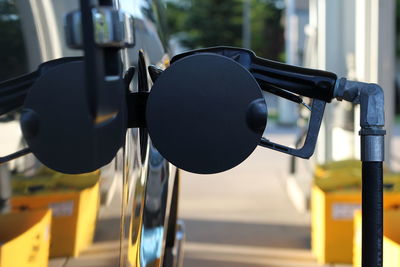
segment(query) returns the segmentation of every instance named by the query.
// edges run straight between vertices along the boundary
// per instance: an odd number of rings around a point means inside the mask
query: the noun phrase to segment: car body
[[[101,206],[99,211],[95,241],[99,243],[109,241],[114,242],[106,253],[99,252],[98,266],[180,266],[182,258],[182,241],[184,236],[182,225],[177,218],[179,183],[179,171],[164,159],[152,144],[145,128],[132,128],[127,131],[125,144],[109,164],[101,168],[100,175]],[[0,82],[36,70],[39,64],[57,58],[83,55],[82,50],[74,50],[67,47],[64,34],[64,15],[79,8],[79,0],[40,0],[36,1],[10,0],[0,2],[0,33],[2,32],[0,55],[2,62]],[[161,68],[169,67],[169,53],[164,18],[164,4],[159,0],[114,0],[113,4],[115,8],[130,14],[134,19],[135,46],[121,50],[121,56],[125,71],[134,66],[137,72],[129,86],[130,91],[150,90],[152,83],[147,71],[147,66],[151,64]],[[10,148],[1,154],[8,153],[25,145],[19,132],[17,120],[11,121],[7,116],[0,127],[9,129],[2,135],[2,139],[8,141]],[[12,170],[33,178],[43,166],[31,153],[10,164]],[[74,261],[69,261],[63,266],[74,266]],[[11,113],[18,119],[18,109]],[[106,260],[102,254],[110,255]],[[75,261],[79,263],[79,256]]]

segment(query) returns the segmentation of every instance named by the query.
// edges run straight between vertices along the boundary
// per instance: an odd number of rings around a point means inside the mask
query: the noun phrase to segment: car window
[[[24,42],[20,14],[18,11],[15,1],[5,0],[0,0],[0,76],[0,81],[4,81],[16,76],[22,75],[28,71],[25,47]]]

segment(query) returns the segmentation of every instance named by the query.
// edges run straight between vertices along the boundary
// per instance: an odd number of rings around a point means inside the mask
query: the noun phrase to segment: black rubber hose
[[[39,67],[37,71],[21,76],[8,80],[0,82],[0,115],[2,115],[22,107],[23,104],[31,86],[35,83],[37,79],[44,75],[49,71],[60,65],[65,64],[71,62],[79,61],[83,60],[83,57],[64,57],[66,58],[61,58],[42,63]]]
[[[383,173],[382,162],[368,162],[364,161],[362,164],[362,267],[382,267],[383,235]]]

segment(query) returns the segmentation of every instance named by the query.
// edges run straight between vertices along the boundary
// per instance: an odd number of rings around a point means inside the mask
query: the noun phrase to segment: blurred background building
[[[306,67],[322,69],[334,72],[339,76],[346,77],[350,79],[380,84],[385,92],[386,129],[387,133],[385,150],[386,162],[391,168],[398,168],[396,157],[396,150],[393,146],[392,135],[394,129],[396,96],[395,90],[396,56],[395,52],[396,40],[395,24],[396,20],[396,1],[362,0],[320,0],[301,1],[297,0],[287,0],[286,13],[288,17],[286,27],[288,33],[286,43],[287,58],[303,59],[299,63]],[[328,161],[358,158],[360,149],[358,133],[359,129],[359,107],[348,103],[339,103],[327,106],[316,154],[313,161],[303,161],[299,164],[312,165],[316,162],[321,164]],[[296,176],[300,190],[307,196],[310,187],[312,174],[305,175],[301,174]],[[294,21],[298,21],[308,13],[308,20],[306,25],[301,25],[299,29],[293,30]],[[300,2],[303,8],[308,3],[308,12],[298,8]],[[314,170],[308,166],[307,170]]]
[[[179,51],[201,47],[220,45],[243,46],[250,48],[259,56],[296,65],[332,71],[340,77],[380,84],[385,91],[386,128],[387,132],[386,151],[387,164],[394,169],[400,166],[392,140],[392,134],[395,121],[395,105],[399,100],[395,90],[396,78],[396,41],[398,37],[396,30],[396,0],[235,0],[231,1],[195,0],[169,0],[167,3],[169,11],[168,21],[171,28],[174,44],[179,43]],[[305,196],[300,199],[296,198],[294,202],[303,210],[307,207],[309,192],[315,164],[336,160],[359,158],[359,108],[350,103],[335,103],[327,106],[315,156],[311,161],[297,160],[288,177],[287,184],[290,195]],[[298,116],[299,106],[270,94],[265,93],[269,111],[269,125],[276,123],[283,125],[305,125],[304,120]],[[299,135],[292,142],[294,146]]]
[[[399,109],[399,95],[396,86],[396,63],[399,53],[399,0],[231,0],[227,1],[207,0],[168,0],[167,4],[170,11],[169,21],[174,42],[180,44],[179,51],[201,47],[220,45],[243,46],[251,49],[259,56],[291,64],[330,71],[349,79],[380,84],[385,92],[386,128],[387,132],[385,154],[387,165],[393,170],[399,170],[400,165],[399,118],[395,111]],[[316,266],[314,242],[314,255],[306,256],[310,249],[309,237],[315,235],[315,225],[310,229],[310,201],[316,182],[316,166],[330,162],[349,159],[359,159],[359,108],[349,103],[335,101],[326,108],[315,155],[311,160],[292,159],[272,151],[257,151],[244,163],[231,171],[208,178],[189,174],[184,174],[182,213],[187,220],[189,241],[187,262],[201,267],[206,261],[208,266],[257,266]],[[265,93],[269,114],[265,135],[293,146],[302,144],[301,127],[307,126],[307,109]],[[359,201],[347,202],[342,198],[344,218],[339,220],[338,232],[324,228],[331,236],[337,236],[340,241],[325,240],[338,255],[342,247],[346,247],[349,258],[339,262],[351,263],[353,232],[353,212],[361,207]],[[350,175],[343,166],[344,177],[331,177],[333,188],[353,191],[356,196],[361,188],[353,184],[346,188]],[[326,213],[315,221],[335,220],[331,212],[332,207],[327,204]],[[294,252],[303,250],[305,256],[301,264]],[[279,256],[267,251],[278,248]],[[334,262],[328,266],[346,266]],[[359,175],[360,169],[354,169]],[[197,204],[200,198],[202,205]]]
[[[400,0],[163,0],[167,10],[166,23],[169,27],[171,54],[176,54],[189,49],[222,45],[245,47],[254,51],[258,56],[295,65],[327,70],[350,79],[380,84],[385,91],[386,128],[386,162],[393,170],[400,170],[400,112],[398,84],[400,80],[399,56]],[[213,176],[200,176],[183,173],[181,213],[188,226],[187,266],[286,266],[314,266],[309,252],[310,220],[308,210],[315,166],[334,160],[359,158],[359,108],[351,104],[335,102],[327,106],[315,155],[311,160],[291,159],[286,155],[263,149],[257,150],[249,160],[234,170]],[[36,69],[41,62],[60,57],[76,55],[76,51],[69,51],[62,40],[63,36],[62,18],[68,0],[20,0],[10,1],[0,1],[0,8],[3,14],[15,14],[0,17],[0,51],[11,51],[1,56],[0,79],[4,80]],[[306,126],[307,109],[264,92],[269,111],[269,118],[265,134],[293,146],[302,139],[300,127]],[[19,126],[15,122],[12,134],[14,142],[7,136],[0,139],[2,154],[13,151],[20,143]],[[302,214],[294,213],[288,198]],[[7,2],[15,2],[15,8],[10,11]],[[149,7],[154,3],[150,0],[143,0]],[[138,41],[152,36],[137,36]],[[34,32],[28,30],[30,25],[36,26]],[[144,28],[145,22],[140,22],[136,26]],[[228,265],[218,264],[225,261]]]

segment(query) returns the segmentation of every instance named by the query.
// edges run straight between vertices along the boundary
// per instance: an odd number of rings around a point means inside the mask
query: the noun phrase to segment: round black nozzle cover
[[[259,86],[249,71],[233,60],[216,54],[203,53],[189,56],[175,62],[159,76],[150,93],[146,109],[146,119],[150,136],[154,145],[165,158],[179,168],[195,173],[206,174],[218,173],[234,167],[242,162],[252,153],[259,143],[266,125],[267,113],[266,105]]]

